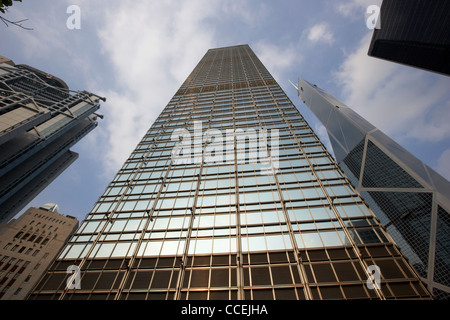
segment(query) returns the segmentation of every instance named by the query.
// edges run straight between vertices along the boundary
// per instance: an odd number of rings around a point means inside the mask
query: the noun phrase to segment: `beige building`
[[[0,224],[0,300],[21,300],[25,299],[30,291],[57,255],[70,236],[74,233],[78,226],[78,220],[74,217],[67,215],[66,216],[59,214],[57,205],[53,204],[48,204],[38,208],[29,208],[20,218],[12,220],[7,224]]]
[[[2,63],[9,64],[7,65],[13,66],[15,65],[13,61],[11,59],[1,56],[0,57],[0,64]]]

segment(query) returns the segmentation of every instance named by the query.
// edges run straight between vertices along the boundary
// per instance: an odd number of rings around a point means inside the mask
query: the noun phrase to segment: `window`
[[[24,231],[19,231],[15,236],[15,238],[20,238],[22,236],[23,232]]]

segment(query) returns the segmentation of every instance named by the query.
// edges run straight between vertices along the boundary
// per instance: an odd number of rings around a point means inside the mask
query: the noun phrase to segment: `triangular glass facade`
[[[142,139],[70,241],[31,295],[29,299],[166,299],[170,300],[199,299],[385,299],[430,298],[429,293],[391,239],[304,119],[248,45],[209,50],[189,76]],[[72,266],[78,268],[78,279],[66,270]]]

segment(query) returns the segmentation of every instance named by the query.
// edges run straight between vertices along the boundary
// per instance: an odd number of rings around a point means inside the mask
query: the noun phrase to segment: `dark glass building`
[[[36,287],[28,299],[147,299],[151,300],[242,299],[430,299],[430,295],[416,273],[293,104],[247,44],[208,50],[136,147],[62,252]]]
[[[414,67],[450,76],[450,1],[442,0],[435,1],[425,0],[383,0],[380,10],[381,28],[374,31],[368,54],[371,56]]]
[[[340,101],[322,89],[300,78],[298,86],[299,96],[309,108],[326,127],[337,162],[363,197],[382,224],[393,238],[437,299],[448,299],[450,292],[450,183],[437,173]]]
[[[97,115],[93,113],[100,107],[98,96],[88,92],[75,92],[70,90],[64,81],[27,65],[16,65],[10,60],[0,56],[0,222],[6,222],[15,215],[72,163],[77,159],[78,154],[69,150],[78,141],[97,126]]]

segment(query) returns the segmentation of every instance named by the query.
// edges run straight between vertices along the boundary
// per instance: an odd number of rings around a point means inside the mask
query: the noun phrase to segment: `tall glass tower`
[[[34,290],[28,299],[167,299],[171,300],[216,299],[430,299],[430,295],[410,265],[311,129],[271,75],[247,45],[209,50],[173,97],[104,192],[73,237]]]
[[[340,167],[370,206],[372,210],[416,270],[436,299],[450,299],[450,182],[444,178],[350,108],[327,92],[299,77],[298,95],[326,128],[338,163]]]

